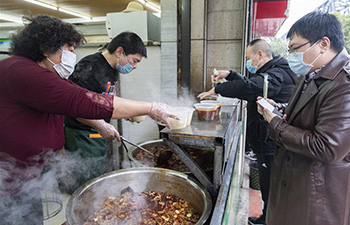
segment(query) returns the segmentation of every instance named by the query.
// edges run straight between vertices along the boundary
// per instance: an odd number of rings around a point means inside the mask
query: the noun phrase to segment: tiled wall
[[[244,59],[244,33],[246,12],[245,7],[246,0],[192,0],[191,3],[191,88],[192,92],[197,93],[207,90],[211,87],[210,76],[214,68],[219,69],[230,69],[240,71],[242,62]]]
[[[161,0],[161,7],[162,11],[161,16],[161,98],[163,102],[167,102],[172,99],[177,98],[177,0]]]
[[[237,71],[241,71],[241,66],[244,59],[244,48],[245,44],[244,35],[246,24],[245,20],[246,16],[246,4],[247,0],[191,0],[191,63],[191,81],[191,92],[196,94],[211,88],[210,77],[214,68],[221,69],[232,69]],[[161,0],[162,15],[161,20],[161,68],[162,100],[167,101],[168,98],[176,98],[177,92],[177,9],[177,0]]]

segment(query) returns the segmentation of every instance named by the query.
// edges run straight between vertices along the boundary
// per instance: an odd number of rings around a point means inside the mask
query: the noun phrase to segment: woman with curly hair
[[[0,217],[3,224],[42,224],[42,209],[40,188],[32,182],[40,177],[47,158],[48,152],[55,152],[63,148],[64,142],[63,121],[65,115],[75,118],[95,119],[112,118],[119,119],[142,115],[149,115],[152,119],[163,122],[168,125],[168,117],[176,117],[168,113],[166,104],[160,103],[154,103],[135,101],[120,98],[115,96],[98,94],[82,88],[67,79],[74,69],[76,58],[74,52],[76,47],[84,42],[84,37],[70,24],[53,17],[45,15],[40,15],[33,18],[26,18],[28,22],[23,29],[12,38],[11,51],[12,56],[0,62],[0,198],[0,202],[6,204],[0,210]],[[115,128],[102,123],[95,123],[95,129],[100,132],[107,132],[110,137],[120,139],[119,135]],[[38,197],[34,199],[29,199],[28,195],[34,193]],[[10,213],[16,213],[15,217],[11,217]],[[90,120],[94,122],[102,120]],[[22,210],[18,210],[20,206]]]

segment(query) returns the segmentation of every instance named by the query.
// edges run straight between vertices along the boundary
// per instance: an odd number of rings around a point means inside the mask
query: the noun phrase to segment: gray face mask
[[[48,61],[54,65],[53,67],[60,77],[64,79],[68,79],[69,76],[73,73],[76,61],[76,55],[73,53],[67,50],[59,50],[62,52],[61,59],[61,63],[57,64],[53,63],[53,61],[48,58],[47,57]]]

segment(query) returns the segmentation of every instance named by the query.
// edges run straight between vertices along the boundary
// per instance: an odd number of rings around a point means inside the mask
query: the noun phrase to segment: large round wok
[[[211,213],[212,203],[210,195],[201,184],[184,174],[176,171],[158,168],[148,167],[143,167],[141,168],[133,168],[115,171],[100,176],[88,182],[76,190],[72,195],[68,202],[66,210],[66,217],[68,225],[82,225],[87,219],[93,213],[100,203],[112,196],[119,196],[121,191],[122,190],[129,187],[136,192],[149,191],[153,191],[166,192],[177,196],[190,202],[192,205],[201,216],[196,225],[203,225]]]

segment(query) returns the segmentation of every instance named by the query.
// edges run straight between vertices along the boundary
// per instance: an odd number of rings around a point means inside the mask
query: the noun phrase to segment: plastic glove
[[[219,80],[221,80],[227,77],[230,73],[230,71],[226,70],[217,70],[217,75],[215,74],[213,74],[214,78],[214,81],[217,82]]]
[[[168,120],[168,118],[173,118],[179,120],[179,119],[176,115],[169,113],[168,109],[171,107],[166,104],[162,103],[158,103],[154,102],[152,105],[152,109],[149,115],[152,119],[158,122],[160,122],[164,124],[170,129],[171,129],[171,126]]]
[[[120,139],[120,135],[118,131],[116,130],[114,126],[104,121],[100,123],[98,127],[96,127],[96,129],[101,136],[105,139],[112,139],[116,138],[118,141],[118,142],[122,141]]]

